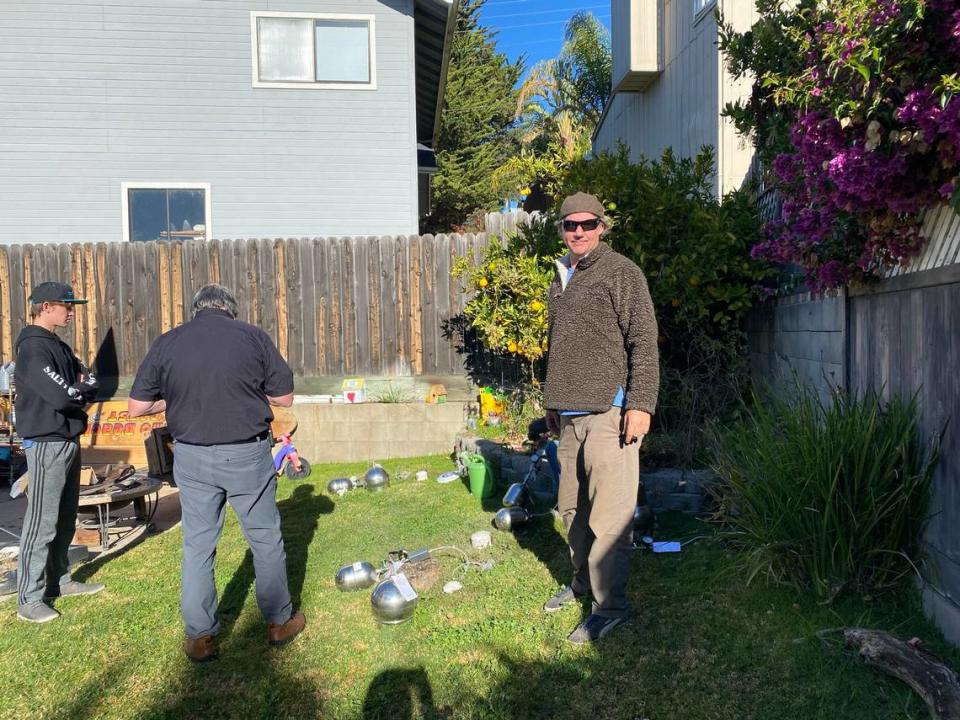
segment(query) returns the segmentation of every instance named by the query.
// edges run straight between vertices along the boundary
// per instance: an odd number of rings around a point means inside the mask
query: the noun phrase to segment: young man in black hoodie
[[[66,327],[74,318],[74,306],[88,301],[76,298],[70,286],[59,282],[45,282],[36,286],[30,296],[31,324],[22,331],[16,342],[16,430],[24,440],[28,470],[27,509],[23,525],[18,566],[18,619],[35,623],[45,623],[60,617],[50,603],[57,597],[94,594],[105,587],[101,584],[88,584],[71,580],[68,563],[69,545],[74,534],[79,495],[80,453],[78,438],[86,429],[87,417],[84,408],[96,395],[98,384],[95,377],[54,333],[56,329]]]

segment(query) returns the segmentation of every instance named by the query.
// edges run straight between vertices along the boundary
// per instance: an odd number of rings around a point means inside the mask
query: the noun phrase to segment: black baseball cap
[[[49,281],[41,283],[34,288],[30,296],[30,302],[33,304],[39,304],[45,302],[56,302],[72,304],[84,304],[89,302],[85,299],[76,298],[73,290],[71,286],[67,284],[53,281]]]

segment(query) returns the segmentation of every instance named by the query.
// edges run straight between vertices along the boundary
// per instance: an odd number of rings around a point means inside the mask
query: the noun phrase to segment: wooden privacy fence
[[[482,235],[461,235],[166,242],[21,245],[0,246],[0,359],[13,360],[15,337],[30,318],[27,300],[34,285],[47,280],[67,281],[89,304],[77,307],[75,320],[64,336],[84,361],[97,361],[102,374],[113,363],[120,375],[133,375],[154,338],[190,318],[191,297],[206,283],[221,283],[233,291],[239,303],[239,318],[261,327],[273,338],[297,375],[340,375],[358,373],[389,375],[451,374],[463,372],[463,363],[453,344],[443,336],[445,322],[461,313],[465,300],[458,282],[449,276],[454,260],[466,254],[477,257],[488,239]]]

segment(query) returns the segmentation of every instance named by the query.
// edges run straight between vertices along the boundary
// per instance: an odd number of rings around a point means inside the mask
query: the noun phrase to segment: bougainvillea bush
[[[884,268],[907,262],[922,250],[921,211],[945,199],[960,209],[960,94],[960,0],[803,0],[789,4],[776,0],[756,0],[759,19],[748,32],[740,33],[721,23],[721,46],[732,74],[739,78],[751,73],[755,79],[751,97],[724,109],[740,131],[751,135],[765,167],[770,168],[783,199],[781,216],[768,224],[766,238],[752,249],[754,256],[804,268],[813,290],[828,290],[849,282],[865,281],[878,276]]]

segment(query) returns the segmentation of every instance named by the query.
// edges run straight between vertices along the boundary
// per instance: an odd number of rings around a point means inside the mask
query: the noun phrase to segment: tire
[[[296,480],[301,480],[307,478],[311,473],[311,466],[304,458],[300,458],[301,470],[297,471],[291,462],[287,462],[284,472],[289,479]]]

